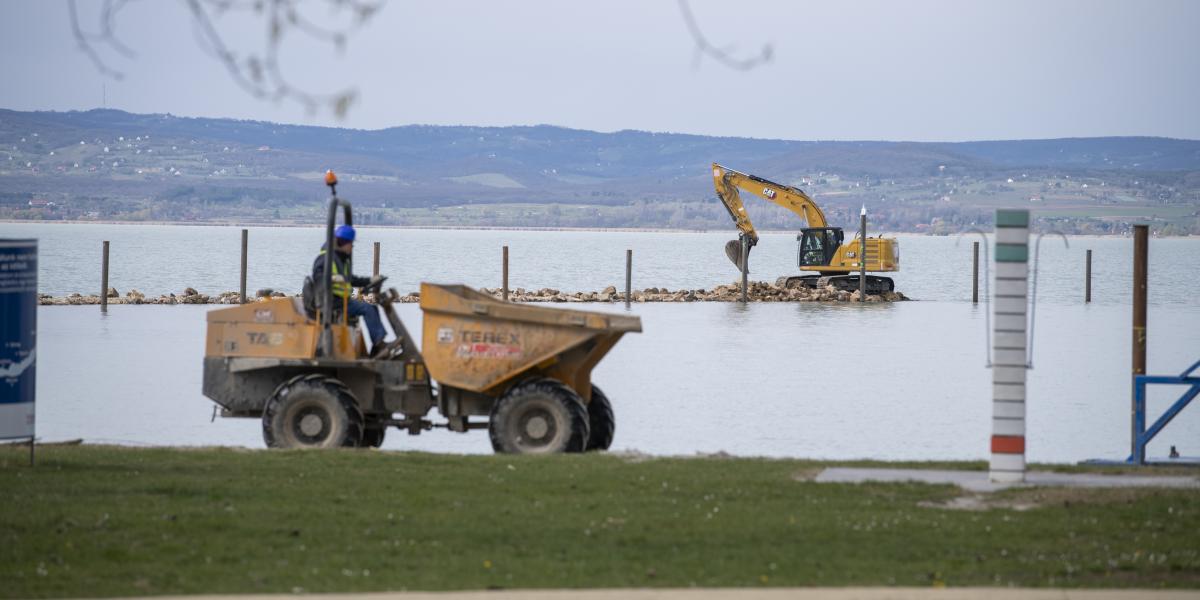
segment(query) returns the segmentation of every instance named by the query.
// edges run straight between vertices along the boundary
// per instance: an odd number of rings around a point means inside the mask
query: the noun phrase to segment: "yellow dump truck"
[[[203,394],[221,406],[221,416],[260,418],[268,448],[381,446],[387,428],[396,427],[414,434],[440,426],[458,432],[488,428],[494,451],[510,453],[575,452],[609,448],[616,425],[610,401],[591,381],[592,370],[625,333],[642,331],[639,317],[504,303],[463,285],[421,284],[420,303],[424,318],[420,349],[394,309],[396,290],[377,291],[377,300],[397,338],[392,351],[379,358],[370,358],[361,332],[336,311],[330,285],[317,303],[300,298],[279,298],[208,312]],[[331,247],[337,207],[344,208],[344,223],[351,224],[350,204],[336,196],[335,178],[326,231]],[[435,406],[446,422],[435,423],[427,417]]]

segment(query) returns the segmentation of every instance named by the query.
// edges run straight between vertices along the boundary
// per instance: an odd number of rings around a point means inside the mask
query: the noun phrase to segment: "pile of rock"
[[[137,289],[131,289],[123,296],[111,287],[108,292],[108,304],[113,305],[129,304],[134,305],[221,304],[238,304],[240,300],[240,293],[231,291],[213,295],[203,294],[188,286],[179,294],[171,293],[149,298]],[[39,294],[39,305],[100,305],[100,295],[83,295],[76,292],[63,297],[56,297],[46,294]],[[284,293],[267,290],[264,296],[261,289],[259,299],[278,297],[287,297]]]
[[[768,282],[749,282],[748,300],[754,302],[859,302],[859,291],[850,292],[838,290],[832,286],[821,289],[783,288]],[[671,290],[654,287],[632,291],[632,302],[738,302],[741,297],[740,283],[719,285],[712,289]],[[109,288],[108,304],[150,304],[163,305],[186,304],[239,304],[239,292],[225,292],[215,295],[205,295],[188,286],[182,293],[148,297],[137,290],[131,290],[121,297],[115,289]],[[517,288],[509,292],[509,301],[527,303],[552,302],[563,303],[624,302],[625,294],[612,285],[599,292],[564,292],[550,288],[535,290]],[[43,305],[67,305],[100,304],[99,296],[74,293],[64,297],[55,297],[44,294],[39,294],[39,303]],[[875,303],[909,300],[901,292],[887,292],[881,295],[867,294],[865,301]],[[289,295],[270,289],[259,289],[253,300],[260,301]],[[420,301],[420,293],[413,292],[398,298],[400,303],[416,303]],[[501,288],[480,288],[482,293],[501,299],[503,295]],[[374,302],[374,296],[369,296],[368,301]]]
[[[747,295],[748,301],[759,302],[858,302],[860,298],[859,291],[850,292],[838,290],[831,285],[821,289],[793,288],[783,288],[768,282],[750,282]],[[712,289],[672,290],[654,287],[632,291],[631,302],[736,302],[741,300],[741,288],[739,283],[720,285]],[[530,291],[520,287],[510,291],[508,300],[516,302],[557,302],[564,303],[587,302],[624,302],[625,294],[617,290],[615,286],[610,286],[599,292],[563,292],[550,288]],[[867,294],[865,302],[892,302],[909,300],[901,292],[887,292],[881,295]],[[502,298],[502,290],[498,288],[480,288],[480,292]]]

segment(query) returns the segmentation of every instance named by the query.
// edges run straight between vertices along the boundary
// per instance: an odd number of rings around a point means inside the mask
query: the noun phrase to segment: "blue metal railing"
[[[1125,462],[1141,465],[1146,463],[1145,453],[1147,444],[1159,433],[1194,399],[1200,394],[1200,376],[1191,375],[1200,367],[1200,360],[1178,376],[1161,376],[1137,375],[1134,379],[1134,427],[1131,454]],[[1185,385],[1190,386],[1147,430],[1146,423],[1146,387],[1150,384]]]

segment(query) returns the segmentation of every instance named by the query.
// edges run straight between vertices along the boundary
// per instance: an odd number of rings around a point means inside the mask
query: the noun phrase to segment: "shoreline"
[[[353,226],[357,229],[400,230],[471,231],[523,231],[546,232],[606,232],[629,233],[721,233],[729,230],[723,229],[624,228],[616,227],[526,227],[504,226],[462,225],[451,226],[435,225],[376,225],[360,224]],[[0,224],[95,225],[137,225],[183,227],[306,228],[322,228],[323,224],[294,222],[282,223],[266,223],[233,221],[225,222],[147,221],[91,220],[66,220],[44,221],[9,219],[0,219]],[[797,230],[758,229],[759,234],[794,234]],[[930,234],[884,231],[882,235],[899,235],[926,236]],[[736,231],[728,231],[735,235]]]
[[[727,233],[734,235],[736,231],[725,229],[624,228],[618,227],[531,227],[464,225],[448,226],[440,225],[374,225],[363,224],[354,226],[359,229],[378,230],[485,231],[575,232],[624,233],[674,233],[685,234],[708,233]],[[0,224],[75,225],[98,225],[194,227],[291,228],[322,228],[322,224],[297,222],[273,223],[232,221],[224,222],[157,221],[85,220],[38,220],[0,219]],[[872,235],[920,237],[949,237],[973,233],[968,231],[942,234],[896,231],[882,231]],[[1132,235],[1118,234],[1068,234],[1067,238],[1129,239]],[[800,229],[757,229],[760,234],[794,234]],[[1153,239],[1195,239],[1199,236],[1152,236]]]
[[[860,296],[858,291],[837,290],[831,285],[821,289],[810,289],[801,287],[783,288],[767,282],[751,281],[748,288],[748,302],[803,302],[858,303]],[[163,305],[198,304],[240,305],[240,294],[234,290],[208,295],[189,287],[180,295],[172,293],[155,296],[148,296],[133,288],[123,296],[114,288],[109,289],[107,305]],[[653,287],[630,291],[630,303],[677,302],[740,302],[741,288],[735,284],[723,284],[710,289],[689,289],[671,290]],[[532,290],[517,288],[509,290],[508,301],[515,303],[625,303],[625,294],[610,286],[601,291],[564,292],[551,288]],[[38,306],[53,306],[100,305],[100,296],[75,293],[57,297],[38,293]],[[881,294],[866,294],[865,303],[884,303],[910,301],[902,292],[885,292]],[[299,297],[270,289],[259,289],[247,303],[260,302],[274,299]],[[399,296],[398,303],[420,303],[420,292],[410,292]],[[503,302],[504,291],[499,288],[479,288],[480,292]],[[375,296],[367,296],[367,302],[375,303]]]

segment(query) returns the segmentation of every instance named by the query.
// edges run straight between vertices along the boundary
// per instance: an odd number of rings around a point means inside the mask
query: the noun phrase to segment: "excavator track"
[[[822,289],[831,285],[840,291],[853,292],[859,290],[859,274],[847,274],[845,275],[821,275],[787,276],[778,278],[776,282],[777,287],[791,288],[800,287],[811,289]],[[896,290],[892,278],[866,275],[866,293],[876,295]]]

